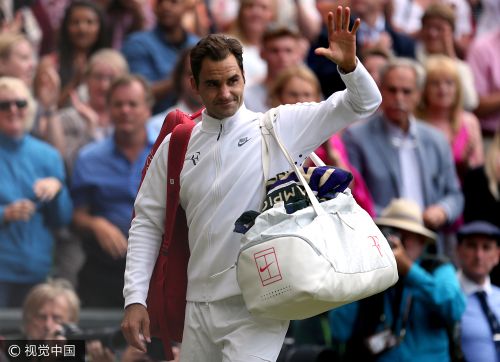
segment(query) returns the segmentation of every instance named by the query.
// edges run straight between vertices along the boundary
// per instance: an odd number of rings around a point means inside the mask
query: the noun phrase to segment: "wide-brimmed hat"
[[[422,212],[417,203],[407,199],[394,199],[382,212],[379,218],[375,219],[375,223],[380,226],[388,226],[415,233],[426,237],[429,242],[436,242],[436,234],[432,231],[426,228],[423,221]]]

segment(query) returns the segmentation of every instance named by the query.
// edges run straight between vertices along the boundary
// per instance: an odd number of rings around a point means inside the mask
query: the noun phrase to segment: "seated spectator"
[[[427,58],[432,55],[444,55],[453,59],[457,67],[462,90],[461,100],[464,108],[469,111],[473,111],[478,106],[478,95],[474,83],[474,78],[471,69],[467,63],[460,59],[457,55],[453,32],[455,28],[456,18],[454,10],[450,5],[438,2],[429,6],[426,10],[422,18],[422,28],[417,39],[416,50],[416,59],[423,65],[425,65]]]
[[[491,284],[489,274],[494,266],[498,265],[499,260],[500,228],[485,221],[473,221],[462,226],[458,232],[458,242],[457,253],[461,267],[458,276],[462,289],[467,297],[467,306],[461,320],[461,341],[465,360],[469,362],[498,361],[499,354],[498,337],[500,333],[500,325],[498,321],[500,317],[500,288]]]
[[[62,340],[66,339],[66,334],[69,328],[73,332],[82,332],[78,326],[80,314],[80,299],[70,284],[65,279],[54,279],[34,286],[30,291],[23,304],[23,312],[22,316],[23,320],[22,329],[24,336],[27,340]],[[112,351],[109,347],[105,347],[100,340],[91,340],[86,342],[86,353],[92,362],[112,362],[117,360],[115,353],[119,352],[121,356],[120,362],[135,362],[140,361],[153,362],[145,354],[131,347],[125,347]],[[118,332],[118,326],[116,326]]]
[[[65,279],[53,279],[35,286],[30,290],[25,299],[23,305],[23,330],[25,337],[29,340],[45,340],[56,339],[62,332],[63,324],[68,323],[77,324],[79,320],[80,308],[80,300],[70,284]]]
[[[444,55],[433,55],[427,59],[425,64],[426,78],[421,99],[416,112],[417,117],[441,130],[448,140],[452,150],[457,173],[461,181],[468,170],[484,164],[484,155],[482,137],[479,122],[475,115],[463,109],[462,102],[463,87],[460,81],[460,73],[456,64],[452,59]]]
[[[153,96],[148,84],[142,77],[135,75],[126,75],[115,79],[108,93],[110,115],[114,126],[114,133],[105,139],[86,145],[80,152],[74,166],[71,189],[75,207],[73,222],[77,229],[81,231],[82,241],[86,256],[85,264],[79,274],[78,287],[79,294],[85,307],[123,307],[124,302],[122,296],[125,266],[125,255],[127,251],[127,240],[133,209],[134,202],[141,179],[141,172],[152,145],[148,140],[146,130],[146,122],[150,118]]]
[[[293,104],[301,102],[320,102],[322,98],[319,81],[313,72],[306,65],[302,65],[286,69],[279,74],[271,85],[269,97],[272,107],[276,107],[281,104]],[[374,208],[371,196],[365,184],[358,171],[349,162],[345,148],[339,134],[335,134],[329,139],[319,148],[315,152],[322,160],[325,164],[338,167],[353,173],[354,178],[350,186],[354,197],[361,207],[365,209],[370,215],[374,216]]]
[[[334,341],[346,343],[345,361],[402,361],[443,362],[450,361],[450,342],[448,332],[460,319],[465,308],[465,299],[461,291],[453,265],[447,261],[426,252],[427,246],[436,242],[436,234],[424,226],[422,212],[416,203],[407,199],[394,199],[375,221],[391,242],[398,269],[400,279],[394,286],[381,293],[330,311],[329,317]]]
[[[0,185],[0,307],[19,307],[29,289],[46,278],[51,270],[54,243],[52,231],[69,223],[72,215],[72,205],[65,183],[64,165],[60,154],[51,146],[30,136],[26,131],[32,122],[34,102],[24,82],[16,78],[0,77],[0,168],[1,172]]]
[[[347,128],[342,135],[351,164],[358,169],[373,198],[377,215],[395,198],[403,198],[415,201],[423,212],[422,216],[426,227],[443,233],[445,227],[454,223],[463,211],[463,198],[455,168],[449,143],[440,131],[416,119],[414,115],[424,81],[422,69],[415,61],[403,58],[396,58],[389,61],[381,73],[381,91],[383,98],[379,113]],[[444,238],[441,234],[437,246],[440,253],[447,252],[451,254],[455,251],[445,249]]]
[[[155,100],[153,115],[163,111],[175,103],[173,91],[173,70],[181,50],[194,46],[199,39],[196,35],[185,30],[182,25],[182,16],[189,5],[189,0],[156,0],[154,7],[154,12],[156,16],[156,27],[150,30],[133,33],[127,36],[123,44],[122,51],[129,65],[131,73],[140,74],[150,82]]]

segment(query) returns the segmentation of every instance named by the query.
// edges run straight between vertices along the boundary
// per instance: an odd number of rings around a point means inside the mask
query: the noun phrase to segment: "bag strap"
[[[176,219],[177,210],[179,206],[180,198],[180,174],[185,160],[185,156],[191,133],[195,123],[185,123],[177,125],[172,132],[170,140],[169,148],[167,172],[167,193],[166,214],[163,243],[160,250],[166,251],[170,243]]]
[[[304,188],[313,208],[318,216],[326,214],[326,213],[316,197],[296,164],[286,148],[277,135],[274,128],[273,123],[277,118],[278,114],[276,109],[272,109],[265,113],[261,120],[261,129],[264,139],[270,135],[272,135],[283,154],[294,171],[297,177]],[[319,157],[313,153],[315,158],[311,157],[311,158],[315,164]],[[267,148],[269,151],[269,145],[267,140]],[[268,153],[265,157],[269,158]],[[269,162],[267,159],[267,165]]]

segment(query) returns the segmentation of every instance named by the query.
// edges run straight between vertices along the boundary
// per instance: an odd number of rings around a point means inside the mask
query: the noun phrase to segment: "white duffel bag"
[[[362,209],[353,198],[349,189],[328,201],[319,203],[317,199],[275,133],[271,122],[266,122],[265,126],[278,143],[305,189],[312,205],[288,215],[283,204],[279,204],[261,214],[255,219],[255,223],[242,238],[242,245],[236,262],[237,278],[246,305],[250,313],[263,317],[286,320],[303,319],[383,291],[395,284],[398,279],[397,266],[393,253],[386,239],[367,212]]]

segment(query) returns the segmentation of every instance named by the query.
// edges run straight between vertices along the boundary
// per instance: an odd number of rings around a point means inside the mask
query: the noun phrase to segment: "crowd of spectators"
[[[351,187],[358,203],[375,219],[382,217],[398,198],[404,212],[418,210],[414,216],[433,242],[421,242],[417,255],[411,255],[410,241],[400,240],[396,251],[405,263],[399,284],[384,295],[409,295],[424,328],[431,328],[425,319],[440,314],[449,325],[460,321],[461,314],[479,306],[475,298],[471,308],[469,288],[458,289],[470,275],[472,249],[480,249],[470,237],[480,235],[499,241],[500,213],[500,2],[493,0],[109,0],[9,0],[0,3],[0,308],[21,308],[28,292],[51,277],[64,278],[75,291],[82,308],[123,308],[122,290],[128,232],[141,170],[166,114],[175,107],[191,114],[203,106],[190,84],[189,50],[203,35],[221,31],[242,41],[246,86],[243,100],[247,108],[259,112],[287,103],[318,102],[345,87],[335,66],[314,54],[314,49],[327,42],[326,14],[338,5],[350,5],[353,16],[363,20],[357,34],[357,54],[380,88],[383,100],[378,112],[335,135],[315,151],[327,164],[348,170],[355,176]],[[398,338],[408,341],[403,353],[372,352],[359,348],[364,360],[447,360],[454,345],[443,329],[426,335],[414,331],[405,336],[398,324]],[[320,326],[321,338],[306,338],[307,342],[334,348],[340,359],[350,356],[338,346],[361,346],[368,332],[356,319],[356,311],[339,310],[315,321],[337,330],[326,333]],[[487,271],[475,284],[487,284],[486,293],[500,285],[498,250],[491,245]],[[291,336],[314,336],[315,320],[291,325]],[[482,349],[469,330],[464,330],[467,357],[474,361],[475,348]],[[421,260],[432,256],[444,261],[436,267],[420,268]],[[433,354],[428,341],[435,332],[441,338],[439,354]],[[400,313],[414,329],[413,312]],[[493,313],[500,319],[500,304],[494,299]],[[359,305],[362,315],[373,313],[364,303]],[[338,330],[352,330],[358,341]],[[344,312],[350,313],[354,327],[348,325]],[[472,231],[462,227],[484,221]],[[383,308],[383,295],[373,302]],[[464,328],[472,323],[466,314]]]

